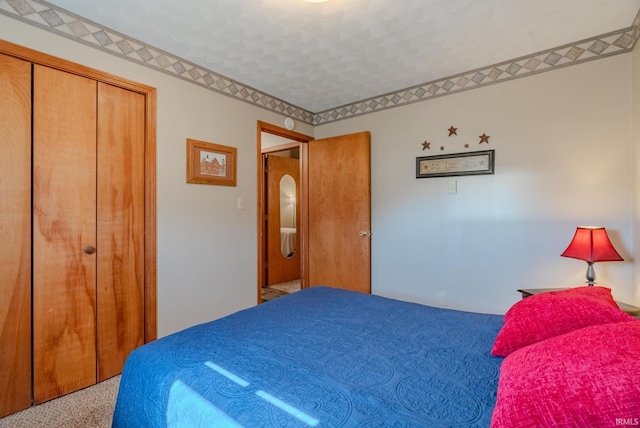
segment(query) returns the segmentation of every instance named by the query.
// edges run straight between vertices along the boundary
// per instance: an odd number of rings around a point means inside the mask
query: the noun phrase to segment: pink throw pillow
[[[496,338],[491,354],[495,356],[506,356],[516,350],[528,345],[582,328],[594,325],[635,320],[632,316],[620,310],[612,297],[610,288],[591,286],[585,286],[559,291],[544,293],[528,297],[514,304],[507,312],[504,317],[505,323]]]
[[[593,326],[549,339],[521,349],[506,357],[501,366],[497,400],[492,417],[491,428],[591,427],[640,426],[640,320],[634,321]]]

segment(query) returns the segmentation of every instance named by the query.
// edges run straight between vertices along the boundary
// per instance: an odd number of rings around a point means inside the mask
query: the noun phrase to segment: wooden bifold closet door
[[[96,246],[96,147],[95,143],[96,109],[86,107],[96,105],[96,81],[36,65],[34,69],[34,86],[33,203],[34,207],[33,230],[33,325],[34,357],[34,401],[39,403],[95,383],[96,341],[95,313],[96,307],[95,277],[96,273],[96,253],[87,254],[83,249]]]
[[[0,136],[2,143],[2,154],[0,158],[0,417],[13,412],[29,407],[31,400],[31,169],[31,63],[0,54]]]
[[[36,65],[34,69],[34,142],[33,166],[34,176],[33,288],[34,402],[39,403],[93,384],[119,373],[129,352],[144,343],[144,146],[135,142],[144,140],[144,101],[141,95],[68,73]]]
[[[3,150],[0,163],[0,417],[94,384],[120,373],[129,352],[155,337],[155,89],[144,86],[0,41],[0,59],[0,138]]]
[[[98,263],[97,282],[97,328],[98,382],[119,374],[129,353],[144,343],[145,279],[144,263],[145,231],[144,181],[145,163],[144,139],[145,129],[145,101],[143,95],[103,83],[98,83],[98,112],[97,153],[98,164],[97,185],[97,248]]]

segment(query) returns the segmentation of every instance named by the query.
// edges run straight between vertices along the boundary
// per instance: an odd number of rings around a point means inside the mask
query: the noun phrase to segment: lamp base
[[[586,273],[586,277],[588,286],[594,286],[596,277],[594,268],[593,267],[593,262],[587,262],[588,264],[587,272]]]

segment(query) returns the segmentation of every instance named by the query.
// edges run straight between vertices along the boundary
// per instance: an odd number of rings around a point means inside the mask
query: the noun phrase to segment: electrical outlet
[[[447,299],[446,292],[442,291],[438,293],[438,305],[443,307],[447,306]]]
[[[457,192],[457,180],[449,180],[448,183],[448,193],[451,194],[456,194]]]

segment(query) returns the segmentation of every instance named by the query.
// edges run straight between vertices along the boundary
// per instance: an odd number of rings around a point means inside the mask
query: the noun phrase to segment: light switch
[[[448,193],[451,194],[456,194],[457,192],[457,180],[449,180],[448,183]]]
[[[237,200],[237,209],[239,210],[243,210],[244,208],[244,198],[242,197],[238,197]]]

